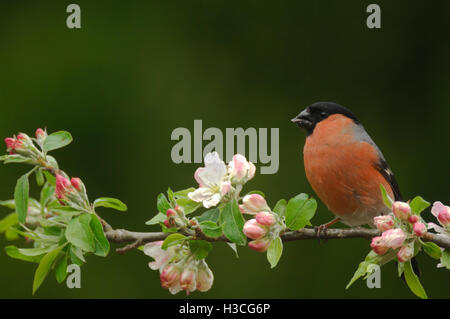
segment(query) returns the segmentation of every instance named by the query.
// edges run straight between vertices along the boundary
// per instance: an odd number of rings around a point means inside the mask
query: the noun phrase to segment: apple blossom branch
[[[288,231],[279,235],[284,242],[300,240],[317,240],[318,238],[326,240],[331,239],[338,239],[361,238],[370,239],[381,234],[380,230],[374,229],[361,228],[339,229],[329,229],[321,232],[319,237],[316,229],[310,228],[304,228],[297,231]],[[133,249],[150,242],[164,240],[171,233],[157,232],[135,232],[123,229],[111,229],[105,233],[108,240],[113,243],[127,243],[132,243],[116,250],[118,253],[122,254],[129,250]],[[424,241],[432,242],[443,248],[450,249],[450,238],[437,234],[427,233],[422,237]],[[230,241],[224,236],[216,238],[210,238],[201,233],[197,233],[197,238],[213,242],[219,241],[228,242]]]

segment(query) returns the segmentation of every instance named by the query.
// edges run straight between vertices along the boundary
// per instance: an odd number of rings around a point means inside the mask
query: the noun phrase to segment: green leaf
[[[11,209],[15,209],[16,206],[15,203],[14,199],[10,200],[0,201],[0,206],[3,206]]]
[[[197,221],[200,223],[204,222],[205,221],[211,221],[215,223],[217,223],[219,220],[220,215],[220,211],[218,208],[214,208],[204,212],[204,213],[196,217]]]
[[[196,202],[194,201],[189,198],[180,198],[176,200],[177,205],[183,207],[185,215],[191,214],[192,213],[198,209],[203,204],[200,202]]]
[[[69,253],[72,263],[76,264],[79,266],[86,262],[81,249],[72,245],[70,247]]]
[[[41,191],[40,196],[40,200],[41,210],[43,213],[45,206],[46,208],[47,204],[51,198],[55,191],[55,187],[48,183],[49,182],[45,183]]]
[[[11,213],[1,220],[0,221],[0,234],[7,231],[10,227],[11,227],[18,224],[18,217],[16,213]]]
[[[103,197],[96,199],[93,204],[95,209],[96,206],[97,207],[102,207],[111,208],[120,211],[126,211],[127,207],[123,202],[118,199],[105,197]]]
[[[206,236],[213,238],[217,238],[221,236],[222,234],[222,227],[218,226],[215,222],[211,221],[204,221],[199,224],[202,231]]]
[[[97,216],[93,215],[91,215],[90,227],[94,236],[95,244],[95,250],[94,254],[98,256],[105,257],[108,255],[110,249],[110,245],[104,233],[102,225]]]
[[[355,281],[364,276],[366,279],[375,269],[375,265],[381,266],[392,260],[396,257],[396,252],[393,250],[389,250],[385,255],[379,255],[372,251],[369,252],[364,261],[360,263],[352,278],[348,284],[347,283],[346,289],[348,289]]]
[[[28,256],[23,254],[19,252],[19,249],[15,246],[7,246],[6,248],[5,246],[5,251],[8,256],[15,259],[26,261],[28,262],[39,263],[43,256],[44,255],[36,256]]]
[[[90,227],[91,215],[86,213],[74,218],[68,223],[67,228],[65,234],[66,239],[75,246],[89,252],[95,252],[96,248],[93,233]]]
[[[5,232],[5,239],[9,241],[11,241],[19,239],[21,237],[18,234],[10,229]]]
[[[41,248],[19,248],[18,251],[21,254],[27,256],[38,256],[43,255],[49,252],[55,250],[53,249],[57,248],[57,245]]]
[[[56,160],[53,156],[47,155],[46,154],[46,159],[49,165],[54,168],[58,169],[59,168],[58,164]],[[45,174],[45,171],[44,172]]]
[[[239,209],[237,202],[234,200],[227,203],[220,215],[220,220],[223,230],[224,235],[232,242],[242,246],[246,245],[247,240],[242,230],[244,225],[245,221]]]
[[[428,298],[426,293],[419,280],[419,279],[412,269],[411,261],[409,261],[404,263],[404,273],[406,282],[412,292],[417,296],[423,299],[427,299]]]
[[[195,191],[195,188],[191,187],[186,189],[178,191],[177,191],[173,194],[175,199],[182,198],[188,198],[188,193]]]
[[[173,202],[174,200],[174,194],[171,188],[169,187],[167,191],[168,197],[169,202]]]
[[[44,176],[42,170],[39,169],[35,171],[36,177],[36,181],[38,186],[42,186],[43,185],[45,181]]]
[[[26,163],[31,164],[32,162],[33,161],[29,158],[18,154],[13,154],[9,155],[1,156],[0,161],[4,161],[4,164],[13,163]]]
[[[272,240],[267,251],[267,258],[272,268],[276,267],[281,257],[283,249],[283,244],[281,239],[278,235],[278,237]]]
[[[236,257],[236,258],[240,258],[239,257],[236,244],[234,243],[226,242],[227,246],[229,246],[233,251]]]
[[[422,246],[425,252],[431,257],[438,260],[442,257],[442,253],[441,249],[437,245],[432,242],[421,242],[422,244]]]
[[[25,223],[27,214],[28,206],[29,192],[29,188],[28,173],[19,178],[16,185],[14,194],[16,209],[18,215],[18,219],[20,223]]]
[[[446,250],[445,249],[442,253],[441,259],[441,263],[446,269],[450,269],[450,251]]]
[[[420,196],[416,196],[410,203],[410,206],[413,213],[417,215],[421,215],[419,214],[425,209],[430,206],[430,203],[426,201],[421,197]]]
[[[33,284],[33,295],[41,285],[45,279],[53,264],[56,258],[59,254],[62,248],[63,247],[60,247],[46,254],[41,260],[35,273]]]
[[[284,216],[285,215],[285,211],[287,206],[287,201],[284,199],[280,199],[276,204],[273,210],[276,214],[280,216]]]
[[[186,239],[187,237],[183,235],[178,233],[174,233],[174,234],[169,235],[164,241],[161,247],[164,251],[165,250],[169,247],[180,243]]]
[[[157,198],[157,208],[159,212],[165,215],[167,211],[167,210],[171,208],[171,206],[165,195],[162,193],[160,193]]]
[[[190,249],[196,258],[196,259],[200,260],[206,258],[212,248],[212,244],[204,240],[189,240],[189,245]]]
[[[68,258],[67,255],[64,255],[64,256],[57,264],[55,268],[55,276],[58,283],[62,283],[65,279],[67,275],[67,262]]]
[[[159,212],[154,216],[154,217],[145,223],[147,225],[153,225],[158,224],[162,222],[166,219],[166,215]]]
[[[289,201],[286,207],[286,225],[289,229],[293,230],[297,230],[303,228],[307,225],[310,225],[310,220],[314,215],[317,208],[317,203],[315,199],[310,197],[306,194],[302,193],[289,200]]]
[[[58,131],[48,135],[43,144],[43,149],[44,153],[46,153],[53,150],[61,148],[65,146],[66,146],[72,142],[72,137],[70,133],[66,131]]]
[[[392,208],[392,205],[394,201],[390,197],[387,193],[387,192],[383,184],[380,184],[380,188],[382,195],[383,200],[386,206],[390,208]]]
[[[50,172],[46,171],[44,171],[44,174],[48,183],[49,183],[53,186],[56,186],[56,180],[55,176],[53,176]]]

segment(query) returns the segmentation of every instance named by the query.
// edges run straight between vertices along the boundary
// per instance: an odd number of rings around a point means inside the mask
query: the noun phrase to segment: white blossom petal
[[[214,207],[215,206],[219,203],[221,199],[221,195],[219,193],[215,193],[217,194],[211,195],[213,196],[208,199],[203,201],[203,206],[206,208]]]
[[[188,197],[192,200],[197,202],[201,202],[210,198],[214,194],[210,188],[206,187],[201,187],[192,192],[188,193]]]

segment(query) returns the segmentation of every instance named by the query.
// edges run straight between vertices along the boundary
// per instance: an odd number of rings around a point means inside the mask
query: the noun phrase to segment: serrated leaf
[[[44,153],[46,153],[53,150],[61,148],[65,146],[66,146],[72,142],[72,137],[70,133],[66,131],[59,131],[48,135],[43,144],[43,149]]]
[[[425,209],[430,206],[430,203],[426,201],[420,196],[416,196],[409,204],[410,204],[411,209],[414,214],[419,215]]]
[[[161,247],[161,249],[165,250],[169,247],[180,243],[186,239],[187,237],[181,234],[177,233],[176,233],[168,236],[164,241]]]
[[[41,285],[45,279],[59,253],[63,247],[59,247],[59,248],[47,253],[41,260],[35,273],[33,284],[33,295]]]
[[[442,253],[441,260],[440,258],[441,264],[441,265],[447,269],[450,269],[450,252],[448,250],[444,250]]]
[[[15,202],[13,198],[12,200],[10,200],[0,201],[0,206],[3,206],[11,209],[15,209]]]
[[[308,225],[310,225],[310,221],[314,215],[316,211],[317,207],[317,203],[315,199],[310,197],[306,194],[302,193],[289,200],[288,204],[287,204],[285,213],[286,217],[286,225],[289,229],[293,230],[297,230],[303,228]]]
[[[90,227],[91,215],[86,213],[74,218],[68,223],[67,228],[65,234],[66,239],[73,245],[82,249],[89,252],[95,252],[95,245],[94,236],[92,231]]]
[[[201,223],[202,222],[207,221],[211,221],[215,223],[217,223],[219,220],[220,215],[220,211],[218,208],[214,208],[206,211],[202,214],[198,216],[196,216],[197,221]]]
[[[70,246],[69,255],[72,263],[73,263],[79,266],[86,262],[81,249],[72,245]]]
[[[283,245],[282,241],[280,237],[274,238],[271,242],[267,251],[267,258],[272,268],[276,267],[281,257],[283,249]]]
[[[56,247],[57,249],[57,245],[55,245],[53,246],[41,248],[19,248],[18,251],[21,254],[27,256],[37,256],[46,254],[51,251],[53,251]]]
[[[442,257],[442,253],[441,249],[437,245],[432,242],[421,242],[424,250],[429,256],[435,259],[439,259],[438,260]]]
[[[196,202],[192,200],[189,198],[180,198],[176,200],[176,203],[184,209],[184,214],[187,215],[192,213],[201,207],[202,203],[200,202]]]
[[[30,164],[32,163],[32,159],[31,161],[30,158],[17,154],[13,154],[9,155],[1,156],[0,161],[4,161],[4,164],[13,163],[26,163]]]
[[[186,198],[188,197],[188,193],[195,191],[195,188],[191,187],[186,189],[174,192],[174,194],[173,194],[175,199],[182,198]]]
[[[246,245],[247,240],[242,230],[244,225],[245,221],[240,211],[236,201],[234,200],[226,204],[220,215],[220,220],[223,230],[224,235],[232,242],[242,246]]]
[[[8,256],[12,258],[29,262],[38,263],[39,263],[43,256],[44,255],[38,256],[27,256],[20,253],[18,248],[15,246],[7,246],[6,248],[5,246],[5,251]]]
[[[98,256],[105,257],[108,255],[110,249],[110,245],[104,233],[102,225],[98,218],[94,215],[91,215],[90,227],[94,236],[95,245],[95,249],[94,254]]]
[[[197,260],[200,260],[206,258],[212,248],[212,244],[204,240],[189,240],[189,246],[192,253],[193,253]]]
[[[222,234],[222,227],[218,226],[215,222],[211,221],[204,221],[199,224],[202,231],[206,236],[213,238],[217,238],[221,236]]]
[[[103,197],[96,199],[93,204],[95,209],[97,207],[102,207],[111,208],[120,211],[127,211],[127,206],[121,201],[119,199],[106,197]]]
[[[68,258],[67,255],[64,255],[64,256],[57,264],[55,268],[55,276],[58,283],[62,283],[65,279],[67,275],[67,262]]]
[[[53,195],[55,191],[55,187],[48,183],[49,182],[45,183],[41,191],[40,195],[40,199],[41,213],[43,213],[45,208]]]
[[[157,208],[159,212],[165,215],[167,211],[167,210],[171,208],[171,206],[165,195],[162,193],[160,193],[157,198]]]
[[[280,216],[284,216],[285,215],[285,211],[287,206],[287,201],[284,199],[280,199],[276,204],[274,208],[273,207],[273,212]]]
[[[0,221],[0,234],[7,231],[10,227],[11,227],[18,224],[18,217],[16,213],[11,213],[1,220]]]
[[[394,201],[390,197],[387,193],[387,192],[383,184],[380,184],[380,188],[382,195],[383,200],[386,206],[390,208],[392,208],[392,205]]]
[[[428,298],[426,293],[419,280],[419,279],[412,269],[411,261],[409,261],[404,263],[404,274],[406,282],[411,291],[417,296],[423,299],[427,299]]]
[[[19,178],[16,185],[15,190],[14,196],[16,208],[16,211],[18,215],[18,219],[20,223],[25,223],[28,209],[29,189],[28,173]]]
[[[153,225],[158,224],[162,222],[166,219],[166,215],[159,212],[154,216],[154,217],[145,223],[147,225]]]

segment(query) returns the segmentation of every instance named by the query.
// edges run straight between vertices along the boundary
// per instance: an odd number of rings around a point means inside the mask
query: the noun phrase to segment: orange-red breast
[[[340,105],[329,102],[318,102],[309,106],[292,120],[300,127],[306,130],[307,134],[303,152],[306,176],[317,195],[336,216],[335,220],[321,226],[325,228],[339,221],[351,226],[356,226],[366,224],[372,225],[374,216],[390,213],[390,209],[385,206],[381,194],[380,183],[386,188],[388,195],[396,200],[401,200],[401,196],[397,182],[389,166],[380,150],[367,133],[362,125],[351,111]]]

